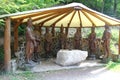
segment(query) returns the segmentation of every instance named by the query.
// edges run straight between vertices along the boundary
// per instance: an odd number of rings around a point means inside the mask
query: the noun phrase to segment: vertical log
[[[118,50],[120,56],[120,27],[119,29],[119,50],[118,48],[119,52]]]
[[[14,30],[14,51],[15,53],[18,49],[18,28],[15,27]]]
[[[18,49],[18,26],[21,24],[22,20],[18,21],[17,21],[14,27],[14,51],[15,53]]]
[[[11,51],[10,47],[11,37],[11,33],[10,28],[11,30],[10,26],[11,28],[11,22],[10,18],[6,18],[5,20],[5,24],[4,37],[4,65],[5,71],[9,72],[11,68],[11,62],[10,64],[11,56]]]

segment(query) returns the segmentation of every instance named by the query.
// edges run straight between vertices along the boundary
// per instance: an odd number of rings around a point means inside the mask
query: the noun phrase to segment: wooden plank
[[[11,62],[10,64],[11,56],[11,51],[10,47],[11,37],[11,29],[10,31],[11,27],[11,22],[10,18],[6,18],[5,20],[5,24],[4,37],[4,65],[5,71],[9,72],[11,69]]]

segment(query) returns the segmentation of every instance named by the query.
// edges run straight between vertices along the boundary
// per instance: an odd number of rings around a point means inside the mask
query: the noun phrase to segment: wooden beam
[[[11,50],[10,46],[11,38],[11,22],[10,18],[6,18],[5,20],[5,24],[4,37],[4,65],[5,71],[9,72],[11,69],[11,61],[10,63],[11,57]]]
[[[49,13],[49,14],[42,16],[38,17],[34,19],[32,19],[32,22],[42,19],[47,18],[45,17],[49,17],[57,13]]]
[[[75,10],[68,24],[68,28],[69,27],[72,21],[75,14],[76,14],[76,10]]]
[[[43,11],[42,10],[38,12],[31,12],[27,14],[24,15],[23,13],[22,16],[16,15],[18,17],[12,17],[11,16],[12,20],[23,19],[31,17],[39,16],[40,15],[47,14],[53,12],[63,11],[69,9],[73,9],[71,8],[63,8],[59,9],[56,9]]]
[[[65,17],[70,14],[73,10],[71,10],[69,11],[62,16],[51,25],[51,26],[54,25]]]
[[[18,27],[21,23],[23,20],[24,19],[17,21],[14,27],[14,51],[15,53],[18,49],[18,43],[19,45],[18,40]]]
[[[87,14],[83,11],[81,9],[81,11],[88,19],[92,24],[94,26],[96,26],[94,22],[92,20],[88,15],[89,14]]]
[[[58,12],[52,16],[45,20],[40,23],[44,23],[43,24],[48,21],[61,15],[67,13],[67,11],[71,10],[70,9],[66,9],[66,10],[59,12]]]
[[[98,16],[100,14],[97,14],[93,12],[86,9],[83,9],[83,11],[85,11],[97,18],[104,22],[105,22],[105,24],[109,25],[112,24],[102,18]],[[104,17],[106,16],[102,16],[102,15],[100,16]],[[108,19],[110,19],[109,17]],[[106,17],[106,18],[107,18],[108,17]],[[112,20],[112,19],[111,18],[111,20]]]
[[[80,23],[80,27],[82,27],[82,22],[80,13],[80,9],[78,12]]]

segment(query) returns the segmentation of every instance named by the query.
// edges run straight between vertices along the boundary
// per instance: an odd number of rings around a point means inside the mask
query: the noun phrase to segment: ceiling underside
[[[47,8],[36,11],[31,11],[26,14],[26,13],[18,15],[12,16],[9,17],[14,21],[22,20],[22,23],[26,23],[29,17],[30,18],[31,16],[33,23],[33,24],[38,25],[46,26],[50,26],[61,27],[62,24],[65,27],[96,27],[108,25],[109,26],[115,26],[120,25],[120,20],[116,19],[113,18],[98,12],[91,9],[87,7],[80,3],[73,3],[63,6],[55,7],[51,8]]]

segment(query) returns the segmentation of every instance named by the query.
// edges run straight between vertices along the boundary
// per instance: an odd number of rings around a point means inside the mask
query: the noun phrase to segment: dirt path
[[[31,73],[17,74],[3,75],[1,76],[0,74],[0,80],[120,80],[120,72],[113,72],[106,69],[106,67],[102,66],[95,66],[93,67],[88,67],[73,69],[69,69],[65,70],[67,69],[61,70],[49,71],[45,72]]]
[[[99,63],[97,64],[94,62],[88,61],[83,64],[81,64],[81,67],[77,68],[61,69],[56,70],[56,69],[54,71],[54,68],[57,68],[57,67],[52,66],[53,70],[38,72],[32,72],[34,73],[29,72],[25,72],[17,74],[10,74],[12,73],[5,75],[0,75],[0,80],[120,80],[120,72],[114,72],[107,69],[106,69],[105,65],[99,65]],[[50,66],[46,67],[50,69],[52,69],[48,67]],[[37,67],[40,68],[42,67]]]
[[[64,70],[57,71],[45,72],[46,73],[42,74],[41,79],[44,80],[120,80],[120,72],[113,72],[106,69],[106,68],[102,66],[98,67],[99,66],[95,67],[89,67],[78,69]],[[37,78],[34,80],[40,80],[40,78]],[[40,75],[36,76],[38,77]]]

